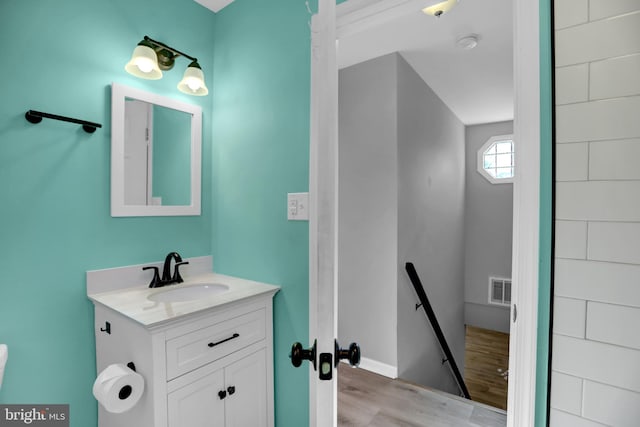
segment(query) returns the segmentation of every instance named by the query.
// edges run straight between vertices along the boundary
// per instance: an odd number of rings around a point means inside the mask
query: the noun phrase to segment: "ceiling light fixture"
[[[196,59],[163,43],[154,40],[145,35],[143,40],[137,45],[133,52],[131,59],[125,66],[125,70],[134,76],[146,79],[155,80],[162,78],[162,70],[169,70],[173,68],[176,57],[183,56],[191,61],[186,70],[182,79],[177,86],[180,91],[189,95],[204,96],[209,93],[204,80],[204,75],[201,68]]]
[[[429,7],[423,8],[422,11],[423,13],[435,16],[435,17],[439,17],[444,14],[450,11],[456,4],[459,0],[446,0]]]

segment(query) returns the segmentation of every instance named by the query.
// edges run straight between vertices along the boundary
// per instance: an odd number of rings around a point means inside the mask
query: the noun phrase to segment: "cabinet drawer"
[[[233,318],[167,341],[166,345],[167,367],[167,380],[173,379],[188,372],[265,338],[265,310],[261,309],[250,313]]]

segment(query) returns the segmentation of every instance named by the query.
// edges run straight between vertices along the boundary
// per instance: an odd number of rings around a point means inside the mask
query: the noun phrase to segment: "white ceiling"
[[[198,3],[202,5],[216,13],[234,1],[235,0],[194,0]]]
[[[340,37],[338,45],[338,66],[343,68],[393,52],[400,52],[424,80],[465,125],[512,120],[514,99],[513,82],[513,17],[511,0],[459,0],[458,4],[448,13],[438,18],[421,13],[420,7],[411,6],[410,10],[404,10],[398,17],[350,35]],[[456,47],[456,40],[469,34],[478,34],[479,42],[475,49],[466,50]],[[349,0],[338,7],[345,7],[356,0]],[[432,5],[435,1],[425,1],[425,5]]]

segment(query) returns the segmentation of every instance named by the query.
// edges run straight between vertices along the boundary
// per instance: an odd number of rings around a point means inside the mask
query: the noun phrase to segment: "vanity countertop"
[[[252,297],[270,293],[275,294],[281,287],[272,285],[215,273],[207,273],[187,278],[184,283],[157,288],[150,288],[146,286],[140,286],[90,294],[88,296],[94,303],[98,303],[124,315],[147,327],[154,326],[187,315],[221,306]],[[183,302],[155,302],[148,299],[151,295],[173,289],[201,284],[210,284],[217,283],[227,285],[230,289],[222,293]]]

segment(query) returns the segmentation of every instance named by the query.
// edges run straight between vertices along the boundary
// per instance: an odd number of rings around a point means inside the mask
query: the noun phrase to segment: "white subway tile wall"
[[[593,62],[590,68],[590,80],[589,91],[591,99],[602,99],[623,96],[640,95],[640,53],[608,60]]]
[[[585,181],[588,179],[589,153],[589,143],[570,143],[568,144],[559,144],[556,148],[557,180],[562,181]]]
[[[640,27],[640,14],[634,13],[628,13],[606,19],[590,20],[589,22],[556,31],[555,47],[556,51],[556,66],[559,67],[608,59],[640,52],[640,45],[638,41],[637,32]],[[567,0],[559,0],[555,3],[562,3]],[[568,10],[564,13],[572,14],[572,10]]]
[[[586,259],[587,249],[587,221],[569,221],[557,220],[555,229],[556,237],[556,244],[555,249],[557,257],[573,259]]]
[[[605,304],[591,301],[587,303],[587,322],[586,339],[618,345],[640,350],[640,335],[637,328],[640,324],[640,308],[623,306],[619,305]]]
[[[563,105],[556,106],[556,133],[557,143],[620,139],[637,137],[640,132],[640,122],[637,117],[640,106],[640,97],[624,97]],[[637,26],[640,30],[640,21]]]
[[[555,263],[555,275],[554,279],[555,295],[570,298],[582,299],[586,301],[594,301],[636,307],[640,307],[640,265],[563,259],[557,257]]]
[[[560,297],[556,297],[554,304],[554,328],[555,332],[561,334],[578,338],[585,338],[586,301],[581,299],[575,299]]]
[[[640,427],[640,0],[555,0],[556,205],[555,282],[550,427]]]
[[[626,140],[621,140],[594,142],[589,144],[589,148],[591,155],[589,159],[589,178],[593,180],[640,180],[640,167],[634,162],[627,161],[631,158],[640,158],[640,139],[630,139]],[[640,77],[640,69],[638,72]]]
[[[590,0],[590,16],[591,20],[597,20],[627,13],[633,12],[638,10],[638,0]],[[561,4],[564,1],[560,0]]]
[[[593,260],[625,263],[634,264],[640,264],[640,223],[622,222],[617,223],[611,222],[591,222],[588,227],[588,250],[587,255],[588,259]],[[629,193],[632,195],[637,193]]]
[[[553,338],[553,350],[552,367],[554,371],[632,391],[640,392],[640,356],[640,352],[629,348],[594,341],[555,334]],[[555,399],[552,394],[552,407]]]
[[[588,419],[583,418],[552,408],[550,412],[550,426],[577,427],[602,427],[606,425],[599,423],[587,420]]]
[[[589,381],[585,381],[584,386],[584,413],[586,418],[598,421],[606,425],[618,427],[637,427],[640,419],[640,394],[602,384]]]
[[[557,68],[555,73],[556,85],[556,91],[555,96],[556,104],[559,105],[588,101],[589,97],[589,64],[581,64]]]
[[[557,219],[570,220],[609,221],[640,221],[640,197],[632,197],[640,194],[640,181],[604,181],[556,182],[557,199],[556,214]],[[633,161],[632,158],[626,161]]]
[[[551,387],[552,393],[558,397],[556,401],[556,408],[565,412],[571,413],[576,415],[580,415],[582,406],[582,392],[584,379],[564,374],[558,372],[554,372]]]
[[[589,0],[565,0],[563,1],[556,1],[556,20],[555,22],[556,28],[564,28],[588,22],[589,10]]]

